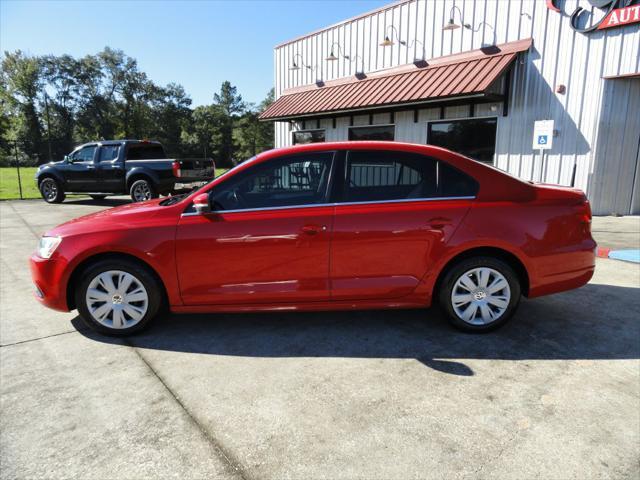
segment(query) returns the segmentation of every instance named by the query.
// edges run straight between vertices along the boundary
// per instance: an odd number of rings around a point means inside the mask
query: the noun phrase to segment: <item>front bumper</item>
[[[66,291],[66,287],[67,283],[64,274],[66,267],[66,261],[54,253],[50,259],[44,259],[33,254],[30,259],[30,268],[33,282],[35,287],[34,296],[40,303],[49,308],[60,311],[68,312],[69,308],[67,304]]]

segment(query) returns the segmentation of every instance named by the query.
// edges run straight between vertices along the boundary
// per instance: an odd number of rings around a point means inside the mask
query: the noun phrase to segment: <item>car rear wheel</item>
[[[63,202],[65,198],[65,194],[60,185],[55,179],[50,177],[45,177],[39,184],[39,189],[42,196],[44,200],[48,203],[59,203]]]
[[[148,200],[159,197],[155,188],[150,181],[145,179],[141,179],[133,182],[130,189],[130,193],[131,197],[134,202],[139,202]]]
[[[106,197],[106,195],[90,195],[91,198],[96,201],[100,201],[105,199]]]
[[[439,294],[440,305],[453,325],[462,330],[470,332],[484,332],[493,330],[505,324],[517,309],[521,293],[520,283],[514,270],[506,263],[501,260],[490,257],[476,257],[466,259],[455,265],[447,272],[443,280]]]
[[[126,260],[105,260],[95,264],[83,273],[81,282],[76,292],[76,304],[81,317],[89,327],[101,333],[117,336],[124,336],[144,329],[153,319],[157,314],[162,304],[161,287],[153,274],[145,268],[133,262]]]

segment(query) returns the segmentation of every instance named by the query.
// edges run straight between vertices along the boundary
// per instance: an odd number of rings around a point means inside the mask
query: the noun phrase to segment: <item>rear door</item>
[[[240,305],[292,303],[329,300],[329,249],[333,206],[326,204],[334,152],[312,152],[272,160],[252,167],[232,177],[212,190],[210,199],[214,212],[203,215],[188,211],[181,217],[176,236],[176,256],[180,286],[183,300],[187,305],[228,304]]]
[[[120,149],[123,148],[120,144],[113,144],[109,145],[102,145],[99,151],[96,165],[98,172],[97,191],[118,193],[125,191],[125,177],[124,162],[120,155]]]
[[[400,298],[413,292],[437,256],[442,253],[445,245],[469,209],[477,189],[475,181],[436,159],[416,154],[393,151],[375,151],[355,150],[348,153],[344,164],[343,181],[335,212],[331,252],[330,271],[332,299],[341,300]]]

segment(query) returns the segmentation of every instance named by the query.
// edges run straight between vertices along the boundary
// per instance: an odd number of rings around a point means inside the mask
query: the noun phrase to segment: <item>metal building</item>
[[[595,214],[640,214],[640,0],[403,0],[276,46],[274,56],[276,101],[261,117],[275,122],[277,147],[303,142],[356,139],[382,139],[442,145],[493,165],[525,179],[576,186],[588,193]],[[534,151],[534,123],[540,120],[554,120],[551,138],[538,138],[552,148]]]

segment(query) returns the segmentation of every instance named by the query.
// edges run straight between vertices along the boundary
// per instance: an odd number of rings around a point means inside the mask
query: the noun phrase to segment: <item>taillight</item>
[[[580,222],[584,225],[585,233],[591,234],[591,229],[592,215],[589,201],[585,197],[585,199],[581,206],[581,210],[579,214]]]
[[[175,160],[172,163],[172,168],[174,177],[179,178],[181,177],[181,170],[179,161]]]

